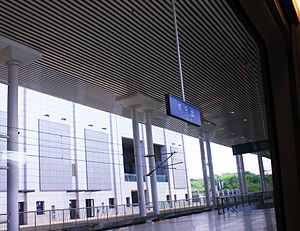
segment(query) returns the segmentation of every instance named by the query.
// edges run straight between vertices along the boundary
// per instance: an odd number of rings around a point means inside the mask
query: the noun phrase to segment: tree
[[[246,171],[245,173],[245,177],[247,182],[248,192],[258,192],[262,190],[261,188],[260,177],[260,176],[250,172]]]
[[[197,195],[197,197],[199,192],[202,193],[205,191],[204,183],[203,179],[191,179],[192,193],[193,195]]]
[[[222,185],[223,187],[222,189],[230,190],[239,188],[238,182],[238,178],[237,174],[227,173],[225,173],[220,176],[218,175],[215,176],[216,183]]]
[[[230,190],[237,189],[239,188],[239,184],[238,177],[237,173],[224,173],[226,174],[219,175],[215,175],[215,181],[216,185],[222,186],[222,189],[219,188],[219,190]],[[250,172],[246,171],[245,173],[245,177],[247,182],[248,190],[250,192],[258,192],[262,190],[261,187],[260,176]],[[198,194],[198,192],[199,192],[203,193],[205,189],[203,179],[192,179],[191,181],[192,187],[192,191],[194,194]],[[270,175],[266,174],[266,177],[267,191],[273,191],[272,175]]]

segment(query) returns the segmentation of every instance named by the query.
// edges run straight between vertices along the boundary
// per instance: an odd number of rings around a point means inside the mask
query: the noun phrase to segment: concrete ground
[[[240,211],[237,213],[231,213],[223,215],[218,215],[216,211],[209,212],[205,212],[198,214],[190,215],[172,219],[165,220],[157,222],[152,222],[145,224],[131,226],[122,228],[114,229],[112,230],[119,231],[208,231],[206,230],[213,231],[254,231],[276,231],[276,225],[275,214],[274,209],[260,209],[262,210]]]

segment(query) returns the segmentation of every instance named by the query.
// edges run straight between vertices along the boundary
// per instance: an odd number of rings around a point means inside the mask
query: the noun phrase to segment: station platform
[[[112,230],[119,231],[184,231],[182,230],[189,231],[222,231],[273,231],[277,230],[276,225],[275,213],[274,209],[258,209],[260,210],[241,211],[237,213],[226,214],[223,216],[218,215],[216,211],[207,212],[196,214],[165,220],[138,225],[131,226],[122,228],[114,229]]]

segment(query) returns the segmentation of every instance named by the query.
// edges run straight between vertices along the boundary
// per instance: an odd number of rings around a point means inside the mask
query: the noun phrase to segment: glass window
[[[44,213],[44,201],[37,201],[36,203],[36,207],[37,215],[43,215]]]
[[[114,202],[114,198],[109,198],[109,208],[114,208],[115,204]]]
[[[136,174],[135,163],[134,153],[134,149],[133,140],[131,139],[122,137],[122,145],[123,153],[124,169],[124,173],[132,174]]]
[[[126,206],[129,207],[130,207],[130,197],[126,197]]]

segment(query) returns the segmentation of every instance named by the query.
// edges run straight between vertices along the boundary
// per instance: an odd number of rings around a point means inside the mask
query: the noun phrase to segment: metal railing
[[[139,217],[139,206],[136,204],[123,204],[114,206],[113,208],[108,205],[107,206],[103,206],[80,208],[57,209],[53,210],[33,211],[20,212],[19,215],[25,223],[20,225],[20,230],[24,230],[28,231],[33,230],[52,230],[82,225],[93,225],[100,227],[107,223],[131,219]],[[204,198],[185,199],[173,201],[158,201],[161,214],[164,214],[200,208],[204,208],[208,207]],[[153,210],[153,203],[149,203],[147,206],[147,215],[151,217]],[[7,224],[5,221],[0,229],[1,231],[6,230]],[[7,221],[7,215],[3,213],[3,218],[0,217],[2,220]]]
[[[8,214],[0,214],[0,230],[6,230],[7,225],[8,221]]]
[[[253,209],[260,208],[269,207],[273,207],[273,192],[259,192],[255,193],[251,193],[242,195],[235,195],[221,196],[216,198],[217,202],[217,208],[218,214],[224,214],[227,212],[237,212],[237,211],[240,207],[253,206]]]

